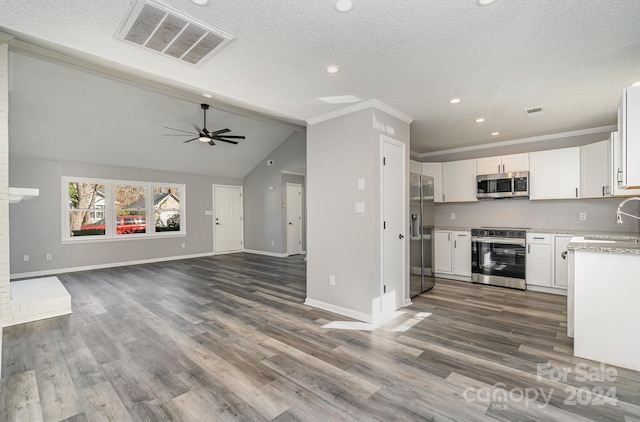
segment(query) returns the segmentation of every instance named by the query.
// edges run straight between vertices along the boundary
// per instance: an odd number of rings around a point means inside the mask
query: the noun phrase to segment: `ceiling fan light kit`
[[[196,136],[191,139],[182,142],[187,143],[198,139],[200,142],[207,143],[212,146],[216,145],[215,141],[220,141],[232,144],[238,144],[238,141],[233,139],[245,139],[245,136],[235,135],[223,135],[232,131],[227,128],[210,132],[206,127],[206,112],[209,108],[209,104],[201,104],[201,108],[203,111],[203,129],[199,128],[196,124],[190,124],[193,126],[197,133],[194,134],[183,130],[169,127],[164,128],[186,133],[189,135],[177,134],[168,136]]]

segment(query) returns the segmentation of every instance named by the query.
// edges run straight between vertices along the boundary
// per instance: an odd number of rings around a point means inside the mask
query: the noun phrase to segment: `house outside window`
[[[185,234],[184,207],[185,184],[178,184],[145,182],[63,177],[62,183],[63,187],[63,241],[111,240],[126,238],[138,238]]]

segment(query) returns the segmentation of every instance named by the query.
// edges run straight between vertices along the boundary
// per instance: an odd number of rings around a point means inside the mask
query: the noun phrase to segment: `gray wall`
[[[285,171],[305,173],[306,159],[306,132],[294,132],[277,148],[260,162],[243,180],[244,200],[244,217],[245,249],[253,250],[276,254],[282,254],[287,252],[286,237],[286,210],[282,205],[286,200],[285,182],[301,183],[305,192],[304,177],[281,172]],[[274,160],[274,165],[267,166],[267,160]],[[273,190],[268,189],[273,186]]]
[[[79,163],[27,159],[10,157],[10,186],[40,189],[40,195],[33,199],[10,205],[11,274],[18,274],[88,266],[191,255],[213,253],[213,218],[205,215],[205,210],[212,210],[212,184],[241,185],[240,179],[187,174],[119,167],[101,166]],[[182,183],[186,185],[186,236],[79,243],[62,243],[62,176],[70,176],[153,182]],[[30,254],[30,262],[23,262],[23,254]],[[47,253],[51,253],[54,258],[50,261],[44,260]],[[187,244],[183,250],[181,243]]]
[[[406,169],[410,163],[408,157],[409,125],[378,110],[367,109],[308,126],[307,142],[307,210],[308,214],[307,229],[307,298],[356,313],[371,316],[373,311],[372,300],[381,295],[380,252],[381,247],[380,174],[380,135],[385,134],[393,138],[407,143]],[[354,205],[356,201],[365,203],[365,214],[354,214]],[[357,191],[357,178],[365,178],[365,191]],[[329,286],[329,275],[335,275],[335,286]]]
[[[584,231],[625,232],[638,233],[639,226],[636,221],[629,217],[623,217],[624,224],[615,224],[615,216],[616,208],[623,198],[565,200],[547,201],[513,200],[497,200],[481,201],[474,203],[435,204],[435,226],[440,227],[468,227],[473,228],[485,226],[502,227],[517,227]],[[626,205],[624,211],[632,214],[638,212],[637,202]],[[579,212],[587,212],[587,221],[579,221]],[[450,214],[456,213],[456,219],[451,221]]]

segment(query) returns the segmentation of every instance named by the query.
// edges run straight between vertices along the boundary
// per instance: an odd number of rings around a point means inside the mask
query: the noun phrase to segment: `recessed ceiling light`
[[[201,95],[207,98],[212,98],[212,95],[208,93],[204,93]]]
[[[485,121],[485,118],[478,118],[474,121],[477,123],[481,123]]]
[[[493,4],[497,0],[476,0],[476,4],[480,6],[485,6]]]
[[[330,74],[334,74],[338,72],[339,72],[340,68],[338,66],[334,65],[330,65],[325,68],[325,71]]]
[[[336,0],[335,4],[334,5],[335,10],[339,12],[344,13],[351,11],[353,8],[353,2],[350,0]]]
[[[496,136],[500,134],[500,132],[492,132],[491,134],[492,136]]]
[[[192,2],[193,3],[199,6],[204,6],[208,4],[209,4],[209,0],[191,0]]]
[[[456,104],[461,102],[462,101],[458,98],[454,98],[450,100],[451,105],[452,104]]]

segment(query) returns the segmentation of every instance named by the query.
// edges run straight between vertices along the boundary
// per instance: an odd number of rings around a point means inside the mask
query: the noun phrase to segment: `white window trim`
[[[138,181],[67,176],[63,176],[61,181],[62,187],[62,243],[71,243],[103,242],[129,240],[152,239],[167,237],[186,237],[186,185],[175,183]],[[70,235],[69,220],[70,211],[69,184],[76,182],[105,185],[105,195],[103,212],[105,220],[105,235],[79,236],[74,237]],[[116,212],[114,197],[115,185],[145,186],[145,219],[147,226],[145,233],[134,233],[123,235],[117,235],[115,222]],[[155,232],[155,211],[153,202],[154,196],[153,187],[161,187],[176,188],[180,193],[180,231]]]

